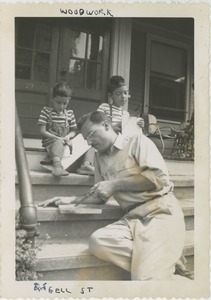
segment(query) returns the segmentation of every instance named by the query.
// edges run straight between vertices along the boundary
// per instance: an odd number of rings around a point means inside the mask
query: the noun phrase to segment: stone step
[[[45,158],[47,153],[46,150],[42,147],[42,143],[41,139],[34,139],[24,138],[24,144],[26,152],[29,170],[37,171],[41,171],[42,173],[43,169],[41,165],[40,166],[40,161],[44,159]],[[171,162],[172,160],[175,164],[175,160],[172,159],[177,159],[178,157],[175,158],[171,158],[171,151],[173,146],[174,140],[173,138],[168,138],[163,140],[165,145],[164,150],[162,154],[164,158],[167,157],[167,165],[172,163]],[[150,137],[150,138],[156,145],[160,151],[160,153],[163,147],[160,139],[157,135],[157,137]],[[177,162],[187,166],[188,163],[190,163],[190,167],[188,164],[188,169],[192,171],[191,166],[193,163],[192,161],[188,161],[188,158],[186,161],[182,160]],[[84,145],[82,146],[86,148],[86,145],[82,144]],[[187,172],[187,167],[186,170]]]
[[[30,171],[30,176],[32,188],[33,199],[35,203],[57,196],[61,196],[80,195],[87,193],[92,185],[94,181],[92,176],[76,174],[77,173],[71,173],[67,176],[59,177],[55,177],[49,172],[48,174],[45,170],[44,172]],[[16,199],[19,199],[18,179],[16,175]]]
[[[100,260],[91,254],[88,249],[88,244],[86,239],[50,239],[45,241],[37,255],[36,271],[42,274],[42,280],[130,280],[130,274],[119,268],[104,261]],[[190,259],[194,254],[194,236],[193,231],[186,231],[186,240],[183,254]],[[36,243],[40,244],[39,239]]]
[[[174,193],[177,199],[190,198],[194,198],[194,176],[192,175],[170,175],[171,180],[174,184]]]
[[[54,207],[44,208],[38,207],[38,224],[37,228],[40,233],[40,237],[45,239],[46,236],[50,236],[52,238],[74,238],[81,237],[81,238],[90,236],[93,232],[99,228],[107,225],[114,222],[123,216],[124,213],[115,201],[109,201],[109,203],[102,205],[89,205],[86,207],[98,208],[102,208],[102,214],[61,214],[58,208]],[[184,199],[179,201],[183,211],[185,218],[186,230],[194,230],[194,203],[192,199]]]
[[[47,152],[43,149],[39,149],[32,151],[26,150],[26,155],[28,167],[29,170],[33,172],[33,171],[38,172],[45,173],[43,172],[51,173],[39,163],[44,160],[45,160],[47,156]],[[70,172],[76,172],[76,171],[80,166],[82,164],[83,158],[83,154],[80,156],[74,160],[75,159],[67,155],[63,158],[62,163],[63,167],[69,171]],[[65,151],[69,151],[69,149]]]
[[[72,152],[70,155],[70,151],[68,146],[64,146],[64,153],[63,158],[61,162],[64,168],[67,169],[71,168],[71,170],[76,170],[75,165],[77,165],[77,162],[84,154],[90,147],[84,139],[82,135],[80,133],[71,140],[72,144]],[[42,143],[41,140],[28,139],[24,139],[24,143],[26,154],[27,161],[29,170],[34,171],[40,171],[42,172],[44,170],[40,163],[43,159],[44,160],[47,155],[47,151],[42,147]]]
[[[68,176],[64,176],[59,178],[55,177],[50,173],[44,172],[31,171],[30,175],[32,187],[33,198],[35,203],[57,196],[62,196],[81,195],[87,193],[92,185],[94,184],[94,176],[82,175],[74,173],[70,173]],[[174,184],[174,191],[175,195],[178,199],[187,198],[194,198],[194,179],[192,175],[187,175],[183,176],[177,175],[171,175],[171,179]],[[16,199],[19,199],[18,183],[18,179],[16,175]]]

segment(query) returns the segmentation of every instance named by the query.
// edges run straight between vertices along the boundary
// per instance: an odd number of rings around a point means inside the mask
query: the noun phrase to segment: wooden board
[[[82,204],[77,206],[74,204],[71,204],[67,205],[59,205],[59,210],[61,214],[100,214],[102,213],[102,209],[101,208],[89,207],[89,205],[86,205]]]
[[[142,134],[142,128],[138,125],[137,124],[138,118],[136,117],[132,117],[125,115],[123,115],[122,118],[122,135],[132,137],[134,135],[138,134]]]

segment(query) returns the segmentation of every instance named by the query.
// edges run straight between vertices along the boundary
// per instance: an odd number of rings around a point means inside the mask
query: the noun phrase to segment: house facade
[[[83,114],[95,110],[103,102],[107,102],[106,84],[109,77],[117,74],[123,76],[128,84],[131,96],[127,108],[131,115],[136,116],[146,113],[155,115],[159,124],[177,127],[190,120],[194,107],[194,20],[190,18],[101,18],[86,17],[81,18],[67,17],[63,18],[16,18],[15,23],[15,57],[15,88],[16,104],[24,138],[40,138],[37,123],[41,108],[50,105],[53,85],[60,80],[67,80],[73,88],[73,95],[69,105],[74,112],[77,119]]]

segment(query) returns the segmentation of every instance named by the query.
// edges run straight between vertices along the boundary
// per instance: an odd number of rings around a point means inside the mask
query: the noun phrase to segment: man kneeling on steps
[[[114,223],[99,229],[91,235],[89,246],[91,253],[103,260],[113,263],[130,272],[132,280],[172,280],[186,278],[175,274],[175,265],[182,255],[185,238],[185,226],[183,213],[179,204],[173,193],[173,185],[169,178],[168,172],[163,158],[153,142],[144,135],[139,135],[131,137],[124,137],[120,134],[115,133],[107,116],[101,112],[93,112],[83,116],[79,119],[78,128],[89,144],[97,150],[95,156],[95,184],[90,190],[95,194],[85,202],[103,204],[112,196],[118,203],[125,213],[121,219]],[[60,197],[53,200],[56,205],[73,202],[67,197]],[[46,206],[52,202],[47,200],[41,205]]]

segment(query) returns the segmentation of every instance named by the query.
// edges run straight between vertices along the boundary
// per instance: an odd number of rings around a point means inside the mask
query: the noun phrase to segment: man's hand
[[[103,181],[96,183],[91,189],[91,191],[95,191],[95,195],[101,199],[105,202],[112,196],[115,191],[115,187],[112,181]]]
[[[76,202],[76,196],[73,196],[69,197],[54,197],[50,199],[48,199],[44,201],[38,205],[39,207],[56,206],[64,204],[65,206],[65,204],[69,204],[76,203],[75,200]]]

